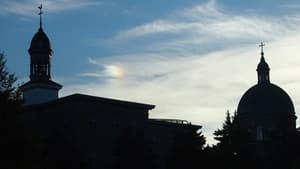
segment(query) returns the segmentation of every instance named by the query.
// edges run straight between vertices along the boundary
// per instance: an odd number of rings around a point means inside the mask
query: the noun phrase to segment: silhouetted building
[[[139,143],[147,150],[138,155],[146,156],[148,161],[144,165],[152,164],[157,169],[163,169],[166,167],[167,157],[172,148],[175,137],[178,133],[189,131],[196,131],[202,127],[182,120],[166,119],[149,119],[149,111],[155,107],[154,105],[144,104],[79,94],[75,94],[58,98],[58,92],[63,86],[51,80],[51,60],[52,51],[49,40],[40,23],[40,28],[32,39],[29,50],[30,58],[30,81],[21,86],[21,90],[25,101],[24,106],[24,111],[26,126],[39,134],[43,140],[52,140],[55,135],[64,136],[63,140],[78,150],[82,158],[87,164],[90,169],[102,168],[107,169],[113,168],[116,162],[121,160],[117,156],[125,159],[135,154],[132,149],[133,143],[121,147],[119,146],[131,139],[139,139]]]
[[[291,131],[295,131],[296,127],[296,119],[294,106],[292,101],[288,94],[282,89],[274,84],[270,83],[270,77],[269,73],[270,69],[264,57],[264,53],[262,48],[260,61],[257,67],[257,72],[258,80],[257,84],[248,89],[242,97],[239,102],[237,112],[239,123],[240,125],[248,130],[255,140],[262,141],[269,138],[270,134],[275,131],[277,132],[281,131],[284,132]]]
[[[133,131],[138,129],[143,129],[146,127],[148,119],[148,111],[155,107],[152,105],[142,104],[91,96],[79,94],[75,94],[44,103],[27,106],[25,110],[26,114],[26,121],[32,130],[37,131],[42,138],[46,139],[53,134],[53,132],[60,131],[64,136],[66,141],[70,143],[80,152],[87,162],[90,168],[111,168],[113,161],[113,151],[119,137],[124,128],[129,128]]]
[[[59,98],[58,97],[58,92],[63,86],[51,80],[51,59],[52,51],[51,47],[50,42],[47,36],[44,32],[41,23],[38,32],[34,36],[31,41],[30,47],[28,51],[30,55],[30,81],[22,85],[20,88],[23,93],[24,103],[25,105],[36,104],[45,102]]]

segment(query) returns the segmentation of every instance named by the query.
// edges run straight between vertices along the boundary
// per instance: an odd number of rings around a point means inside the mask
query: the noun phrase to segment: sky
[[[133,0],[0,0],[0,21],[1,25],[0,38],[0,50],[5,53],[9,70],[15,73],[20,83],[25,82],[29,79],[29,55],[27,51],[32,37],[37,31],[39,26],[38,6],[43,2],[43,28],[50,40],[53,52],[52,61],[52,78],[64,86],[60,93],[61,97],[75,93],[79,93],[157,105],[154,109],[150,111],[150,118],[182,119],[203,126],[202,130],[209,143],[213,143],[213,131],[221,127],[228,109],[232,114],[237,108],[240,99],[245,91],[257,83],[256,69],[260,56],[260,50],[259,45],[261,41],[267,44],[264,48],[266,60],[271,68],[271,82],[278,85],[286,91],[293,100],[297,116],[299,116],[300,104],[300,2],[296,0],[269,0],[265,1],[257,0],[248,1],[230,0],[155,0],[149,1]]]

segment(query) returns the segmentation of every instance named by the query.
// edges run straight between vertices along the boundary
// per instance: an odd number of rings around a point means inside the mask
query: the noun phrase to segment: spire
[[[258,80],[258,84],[263,84],[270,83],[269,71],[270,69],[266,61],[265,61],[263,48],[265,45],[262,41],[261,44],[259,46],[261,49],[261,56],[260,61],[257,67],[256,72],[257,70]]]
[[[42,29],[42,13],[43,15],[42,7],[42,3],[39,7],[38,5],[38,9],[40,10],[38,14],[40,17],[40,29]]]

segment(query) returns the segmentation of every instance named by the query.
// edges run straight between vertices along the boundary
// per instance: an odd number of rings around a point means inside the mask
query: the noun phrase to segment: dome
[[[280,118],[290,116],[294,116],[295,112],[292,100],[289,96],[284,90],[270,82],[269,72],[270,70],[269,66],[265,60],[264,55],[263,49],[262,49],[260,61],[257,67],[258,83],[245,92],[240,101],[238,105],[238,111],[239,116],[250,117],[250,116],[256,119],[259,116],[265,118],[269,118],[269,116]]]
[[[259,84],[255,85],[245,92],[245,93],[242,97],[238,105],[238,110],[239,115],[246,116],[254,116],[267,114],[271,114],[275,116],[294,116],[295,114],[294,106],[292,101],[288,94],[282,89],[279,87],[271,83],[268,83],[264,84]]]
[[[261,58],[256,70],[258,79],[257,84],[253,86],[244,93],[238,105],[237,112],[237,118],[239,122],[239,125],[248,130],[256,140],[268,139],[272,137],[272,132],[277,131],[291,131],[296,129],[296,119],[294,106],[292,101],[288,94],[282,89],[276,85],[270,82],[270,78],[269,73],[270,69],[267,63],[264,58],[264,53],[262,48]],[[263,47],[263,44],[259,46]]]
[[[50,55],[52,54],[52,50],[51,47],[50,42],[47,36],[44,32],[42,28],[39,28],[38,32],[35,34],[31,41],[31,44],[29,49],[29,53],[31,54],[36,52],[40,53],[41,52],[47,52],[48,55]]]

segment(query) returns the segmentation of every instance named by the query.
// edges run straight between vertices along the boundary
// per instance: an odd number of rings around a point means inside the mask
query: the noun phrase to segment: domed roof
[[[44,32],[42,28],[39,28],[38,32],[35,34],[31,41],[31,44],[29,49],[29,53],[31,54],[37,52],[45,52],[50,55],[52,54],[52,51],[49,39],[45,33]]]
[[[294,107],[293,103],[291,99],[285,91],[279,87],[271,83],[266,83],[262,84],[259,84],[255,85],[245,92],[245,93],[242,97],[238,105],[238,110],[237,110],[240,115],[249,115],[268,114],[270,113],[276,115],[274,114],[283,115],[294,115],[295,113]]]
[[[270,82],[269,72],[270,70],[269,66],[265,60],[264,55],[263,48],[264,44],[262,42],[260,46],[261,48],[261,56],[259,64],[257,66],[258,83],[246,91],[240,100],[237,111],[240,116],[250,116],[267,115],[272,114],[272,116],[282,117],[285,116],[295,116],[295,111],[293,103],[289,96],[284,90]]]

